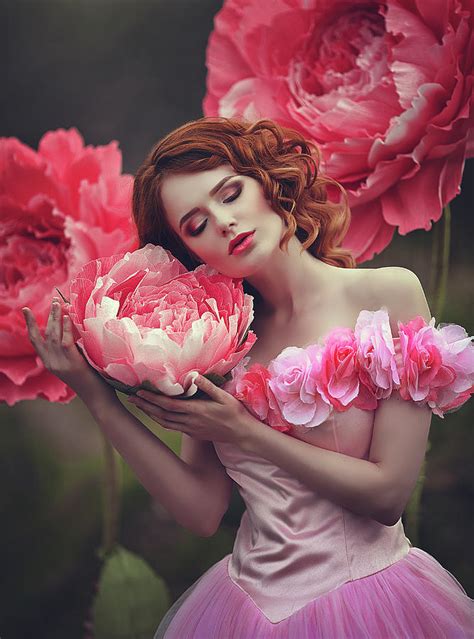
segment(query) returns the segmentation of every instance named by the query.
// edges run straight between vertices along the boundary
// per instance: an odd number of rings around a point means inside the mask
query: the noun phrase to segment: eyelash
[[[189,230],[189,234],[194,237],[200,234],[204,229],[207,224],[207,219],[204,223],[193,232]],[[242,189],[238,188],[236,192],[225,200],[222,202],[226,203],[229,203],[235,200],[240,194]]]

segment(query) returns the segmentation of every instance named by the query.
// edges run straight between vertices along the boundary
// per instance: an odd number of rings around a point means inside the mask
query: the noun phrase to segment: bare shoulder
[[[431,313],[423,287],[418,276],[412,271],[404,267],[392,266],[371,269],[367,269],[364,280],[365,295],[369,296],[369,303],[373,309],[383,306],[387,308],[393,332],[398,331],[397,321],[406,322],[417,316],[422,316],[428,323],[431,318]]]

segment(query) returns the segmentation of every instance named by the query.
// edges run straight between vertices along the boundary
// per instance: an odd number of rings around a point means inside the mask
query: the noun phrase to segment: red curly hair
[[[356,261],[349,250],[339,247],[350,224],[350,211],[346,192],[339,183],[328,177],[318,175],[319,153],[317,147],[295,130],[284,127],[269,119],[261,119],[253,123],[234,118],[204,117],[185,124],[170,132],[155,145],[136,173],[133,191],[133,213],[141,247],[148,243],[158,244],[169,250],[190,271],[200,263],[169,225],[160,195],[160,186],[165,176],[174,173],[195,172],[213,169],[229,162],[236,173],[254,178],[262,185],[265,197],[284,221],[287,228],[280,242],[280,248],[285,249],[291,237],[295,234],[305,249],[324,262],[345,268],[356,268]],[[342,196],[342,204],[328,201],[327,186],[336,188]]]

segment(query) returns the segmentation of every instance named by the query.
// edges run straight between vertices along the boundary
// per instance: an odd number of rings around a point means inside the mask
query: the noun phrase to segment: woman
[[[122,407],[114,392],[81,362],[66,321],[61,335],[60,307],[53,305],[44,343],[30,313],[26,313],[32,340],[46,365],[80,394],[103,430],[146,487],[181,524],[206,537],[215,533],[229,502],[233,480],[247,505],[232,553],[213,566],[175,602],[159,626],[154,639],[284,639],[468,637],[473,633],[473,603],[456,579],[430,555],[412,546],[404,533],[401,516],[419,475],[431,423],[431,409],[403,400],[395,390],[372,411],[353,408],[332,414],[316,428],[294,427],[288,435],[256,420],[232,395],[203,378],[197,383],[211,399],[186,401],[145,392],[132,401],[163,426],[183,433],[180,459]],[[244,278],[244,288],[254,296],[255,317],[252,327],[258,339],[246,364],[267,364],[289,347],[305,347],[318,342],[336,328],[354,329],[362,311],[387,310],[391,333],[397,336],[398,324],[420,315],[429,323],[431,314],[418,278],[406,268],[356,269],[353,257],[339,246],[351,220],[344,191],[333,181],[318,175],[318,151],[299,134],[265,119],[252,124],[226,118],[202,118],[174,130],[156,145],[137,173],[132,206],[142,246],[150,242],[166,247],[190,269],[204,262],[231,277]],[[342,204],[329,203],[326,189],[341,190]]]

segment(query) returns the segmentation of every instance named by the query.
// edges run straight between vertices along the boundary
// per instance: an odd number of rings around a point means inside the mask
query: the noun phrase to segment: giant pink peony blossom
[[[55,287],[65,291],[68,282],[85,263],[95,258],[136,248],[137,240],[131,217],[131,176],[121,174],[121,154],[115,142],[99,147],[86,146],[76,129],[48,132],[41,138],[37,152],[13,138],[0,138],[0,284],[2,301],[0,307],[0,399],[11,405],[20,400],[42,397],[50,401],[69,402],[74,396],[72,390],[45,369],[29,341],[21,307],[31,307],[41,329],[45,327],[52,297],[57,294]]]
[[[203,108],[206,116],[244,117],[251,120],[267,117],[300,131],[319,145],[323,156],[323,171],[343,184],[348,191],[352,214],[351,224],[343,245],[351,250],[359,263],[370,259],[389,244],[396,228],[402,236],[415,229],[429,230],[442,214],[442,207],[458,194],[465,158],[474,155],[472,104],[474,51],[471,4],[468,0],[449,0],[440,3],[429,0],[388,0],[384,2],[332,0],[227,0],[216,16],[207,51],[208,79]]]
[[[204,263],[190,272],[163,247],[149,244],[133,252],[95,260],[85,265],[70,285],[68,312],[80,336],[77,342],[90,364],[121,390],[132,393],[142,386],[171,396],[180,395],[187,397],[194,395],[198,389],[194,382],[199,373],[223,377],[237,365],[256,341],[256,334],[248,330],[253,317],[253,297],[244,293],[241,280],[235,280],[219,273]]]

